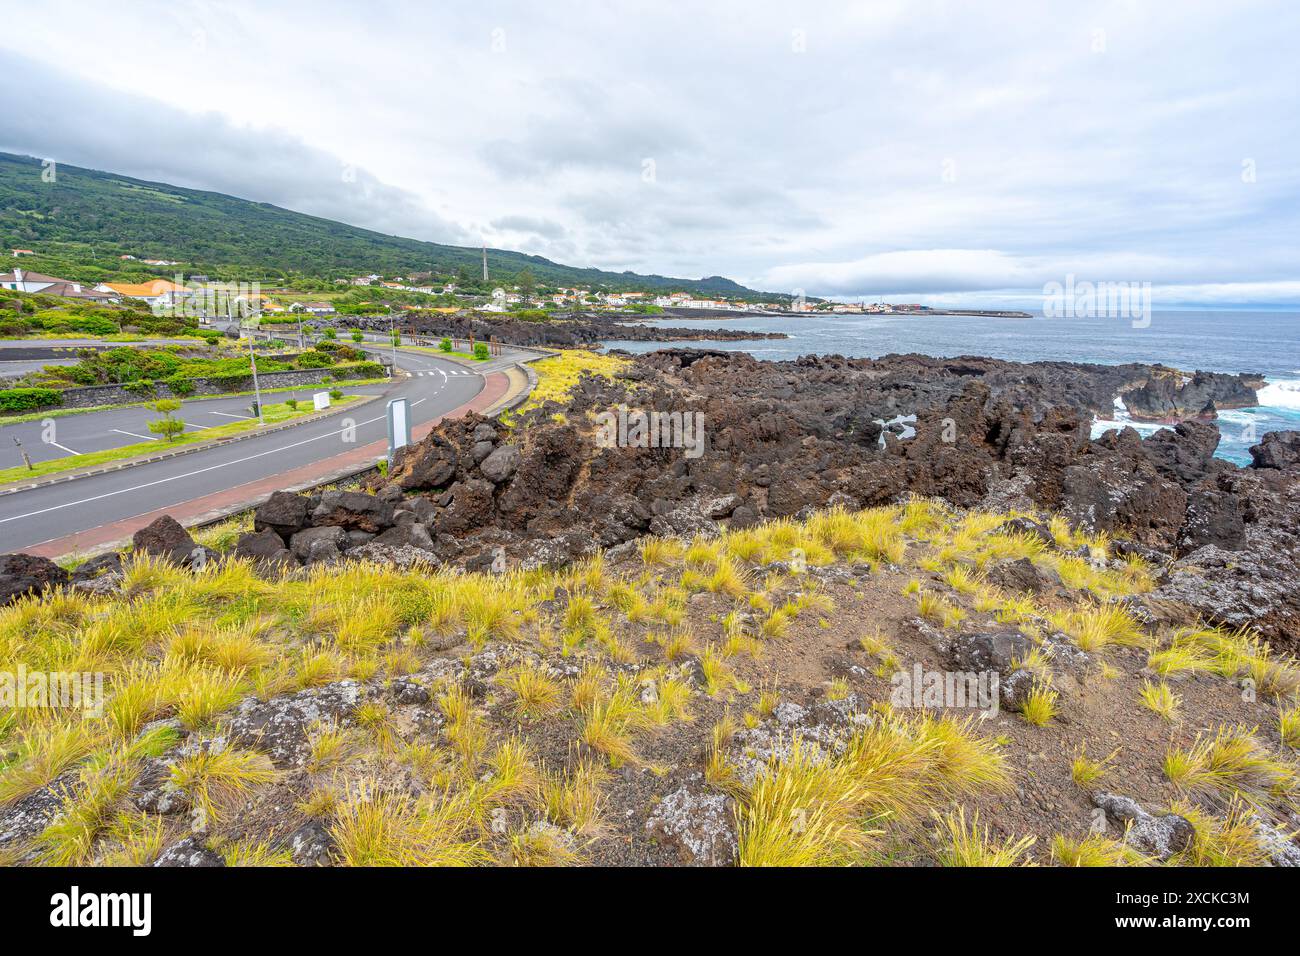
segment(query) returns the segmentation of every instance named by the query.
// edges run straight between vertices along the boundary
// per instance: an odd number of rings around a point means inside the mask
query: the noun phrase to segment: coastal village
[[[454,277],[441,277],[430,272],[389,276],[373,273],[332,280],[340,293],[353,289],[374,290],[373,313],[427,309],[451,312],[466,308],[489,313],[504,313],[534,310],[566,312],[612,310],[653,314],[666,310],[694,310],[704,313],[797,314],[816,313],[849,314],[923,313],[930,310],[923,305],[876,302],[838,302],[800,295],[766,299],[718,294],[705,296],[686,291],[653,292],[605,289],[591,286],[545,286],[515,277],[515,281],[492,287],[489,293],[462,288]],[[164,311],[209,292],[229,289],[246,298],[249,311],[262,314],[305,313],[315,316],[335,315],[337,311],[330,294],[300,295],[292,288],[268,288],[249,293],[205,274],[194,273],[132,281],[106,281],[88,283],[15,267],[0,275],[0,289],[50,295],[105,304],[119,304],[128,298],[141,301],[156,311]],[[176,260],[121,255],[118,259],[161,269],[180,265]],[[31,249],[12,249],[13,259],[36,254]],[[385,301],[399,293],[403,302]]]

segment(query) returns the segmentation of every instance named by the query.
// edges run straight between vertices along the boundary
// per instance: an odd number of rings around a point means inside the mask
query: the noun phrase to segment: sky
[[[1300,3],[1183,2],[767,2],[331,2],[327,0],[99,2],[0,0],[0,150],[245,197],[394,234],[457,244],[517,249],[568,264],[697,278],[718,273],[759,289],[841,298],[989,306],[1027,304],[1051,282],[1150,282],[1159,305],[1300,305]]]

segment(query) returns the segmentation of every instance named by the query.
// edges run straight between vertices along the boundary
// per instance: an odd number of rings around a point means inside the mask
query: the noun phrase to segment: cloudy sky
[[[319,0],[96,2],[0,0],[0,51],[0,150],[219,191],[415,238],[520,249],[571,264],[695,277],[718,273],[772,291],[945,303],[1011,304],[1066,278],[1153,283],[1160,303],[1300,304],[1300,3],[1174,2],[736,2],[326,2]]]

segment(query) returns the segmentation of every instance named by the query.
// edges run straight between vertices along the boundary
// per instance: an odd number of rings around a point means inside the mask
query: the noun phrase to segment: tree
[[[536,280],[531,270],[528,266],[524,266],[516,276],[516,283],[521,293],[527,296],[531,296],[536,288]]]
[[[173,417],[173,413],[179,410],[182,406],[182,402],[177,399],[159,399],[148,404],[149,408],[163,417],[149,422],[148,427],[151,432],[163,436],[169,443],[175,441],[185,428],[185,423]]]

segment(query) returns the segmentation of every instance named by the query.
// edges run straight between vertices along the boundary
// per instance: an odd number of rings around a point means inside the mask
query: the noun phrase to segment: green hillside
[[[21,260],[24,268],[82,281],[169,275],[180,269],[219,278],[285,282],[306,277],[329,280],[370,272],[388,275],[427,272],[451,276],[463,269],[468,277],[481,274],[481,250],[397,237],[220,194],[143,181],[124,176],[59,164],[56,183],[43,183],[38,159],[0,152],[0,249],[27,248],[38,254]],[[743,294],[750,291],[723,277],[690,280],[565,266],[541,257],[506,250],[488,249],[489,268],[495,278],[508,279],[526,267],[539,283],[600,285],[621,290],[679,289],[709,293]],[[180,261],[180,266],[156,268],[118,258],[122,255]]]

